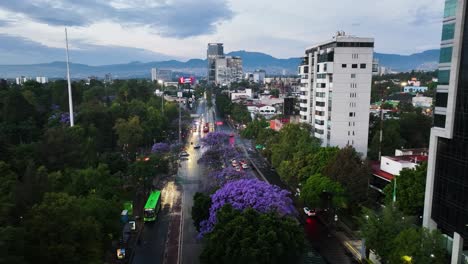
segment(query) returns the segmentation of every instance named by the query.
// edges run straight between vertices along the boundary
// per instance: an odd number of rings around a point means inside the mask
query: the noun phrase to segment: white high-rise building
[[[152,68],[151,71],[151,80],[152,82],[157,81],[157,70],[156,68]]]
[[[343,147],[348,145],[352,146],[365,157],[367,153],[369,121],[369,112],[372,74],[374,38],[363,38],[352,36],[348,36],[343,32],[338,32],[331,40],[312,46],[305,51],[305,55],[299,68],[299,73],[301,77],[300,98],[300,110],[301,122],[310,123],[314,129],[314,136],[322,140],[322,145]]]
[[[38,76],[40,77],[36,77],[36,82],[41,83],[43,84],[48,83],[48,78],[43,76]]]

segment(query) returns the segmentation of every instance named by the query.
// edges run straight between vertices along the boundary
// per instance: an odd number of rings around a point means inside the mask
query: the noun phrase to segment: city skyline
[[[424,1],[420,0],[408,2],[403,0],[374,2],[369,0],[360,0],[360,8],[356,9],[353,1],[333,1],[321,6],[318,1],[295,1],[287,4],[293,8],[285,10],[281,4],[273,4],[260,1],[253,3],[246,1],[216,1],[210,0],[194,3],[184,0],[173,2],[128,1],[124,0],[105,2],[88,0],[77,3],[67,0],[51,2],[44,0],[32,2],[22,1],[6,1],[0,4],[0,50],[9,53],[0,56],[0,64],[11,62],[29,63],[46,62],[45,54],[50,48],[55,55],[63,48],[63,27],[68,26],[72,58],[74,52],[90,51],[103,57],[89,56],[89,63],[96,65],[107,63],[104,58],[111,61],[128,57],[127,61],[136,60],[146,61],[172,59],[204,58],[206,43],[213,42],[224,42],[229,51],[244,50],[264,52],[278,58],[299,57],[304,49],[324,39],[330,38],[338,30],[345,30],[348,34],[376,38],[376,52],[399,54],[410,54],[439,47],[443,6],[443,0]],[[312,12],[318,8],[322,12]],[[34,52],[41,49],[42,53]]]

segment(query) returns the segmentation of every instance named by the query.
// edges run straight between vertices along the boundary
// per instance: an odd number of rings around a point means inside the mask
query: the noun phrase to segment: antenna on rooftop
[[[74,125],[74,116],[73,109],[72,94],[70,77],[69,60],[68,42],[67,29],[68,28],[65,28],[66,48],[66,58],[67,72],[68,92],[69,102],[70,126],[73,127]]]

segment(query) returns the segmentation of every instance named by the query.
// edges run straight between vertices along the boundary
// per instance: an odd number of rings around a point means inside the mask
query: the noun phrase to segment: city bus
[[[156,217],[160,209],[161,203],[161,191],[157,190],[151,192],[145,205],[144,210],[144,222],[152,222],[156,220]]]

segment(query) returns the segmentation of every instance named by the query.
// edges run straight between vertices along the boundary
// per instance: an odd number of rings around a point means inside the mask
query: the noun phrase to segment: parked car
[[[303,209],[305,214],[308,216],[314,216],[316,215],[316,211],[312,209],[307,208],[309,207],[304,207]]]
[[[186,151],[182,151],[179,155],[181,157],[188,157],[189,155]]]
[[[243,170],[244,169],[248,169],[250,167],[245,163],[243,164],[242,165]]]
[[[232,164],[233,167],[236,167],[240,165],[235,161],[233,161]]]
[[[198,144],[197,143],[194,147],[194,149],[199,149],[201,146]]]
[[[235,169],[237,171],[241,171],[241,167],[240,166],[236,166]]]

